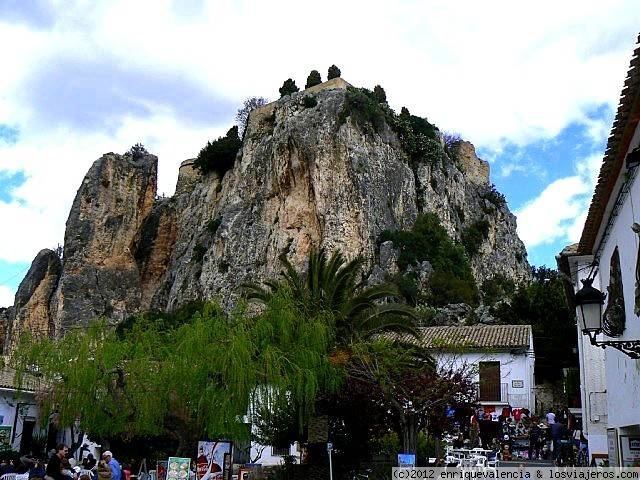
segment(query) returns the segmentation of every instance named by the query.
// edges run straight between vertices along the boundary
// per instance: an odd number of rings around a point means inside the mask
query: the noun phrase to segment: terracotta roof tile
[[[420,336],[420,345],[429,349],[441,349],[446,350],[447,346],[466,349],[517,348],[528,348],[532,330],[530,325],[476,325],[472,326],[440,326],[419,328]],[[404,334],[395,337],[411,343],[415,341],[411,336]]]
[[[634,50],[623,88],[617,112],[608,141],[597,183],[579,244],[579,254],[584,255],[592,254],[595,242],[601,226],[606,208],[614,191],[617,179],[624,164],[624,160],[640,117],[640,68],[635,68],[640,66],[640,46]],[[640,34],[637,40],[640,45]]]
[[[11,389],[18,390],[17,385],[14,379],[16,371],[10,367],[5,365],[0,370],[0,388]],[[37,378],[30,375],[24,375],[24,384],[21,390],[24,391],[35,391],[40,382]]]

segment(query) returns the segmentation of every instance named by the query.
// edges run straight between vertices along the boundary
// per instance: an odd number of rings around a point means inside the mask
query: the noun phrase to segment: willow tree
[[[327,354],[332,334],[329,324],[322,317],[301,319],[287,291],[282,291],[267,302],[265,310],[258,317],[250,317],[242,307],[227,315],[215,304],[207,304],[197,310],[185,323],[151,322],[142,317],[125,328],[117,330],[101,319],[85,329],[73,329],[61,339],[34,339],[25,334],[12,361],[19,384],[28,372],[36,373],[40,380],[39,397],[45,420],[51,412],[57,412],[60,425],[70,425],[77,421],[88,434],[100,437],[170,436],[178,441],[178,452],[187,452],[192,443],[202,437],[245,440],[250,433],[241,420],[257,404],[283,405],[293,399],[299,407],[300,422],[310,415],[318,395],[336,389],[341,380],[341,372],[333,367]]]

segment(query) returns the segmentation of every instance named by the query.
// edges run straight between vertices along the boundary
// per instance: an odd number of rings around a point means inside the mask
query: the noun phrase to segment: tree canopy
[[[313,86],[318,85],[322,83],[322,81],[320,73],[316,70],[312,70],[309,75],[306,82],[305,89],[309,88]]]
[[[201,149],[195,161],[195,166],[204,174],[208,173],[212,171],[216,172],[222,177],[227,171],[233,167],[236,156],[242,145],[242,141],[239,136],[239,131],[237,126],[233,126],[228,131],[224,137],[220,137],[216,140],[207,142],[206,146]]]
[[[294,80],[290,78],[286,80],[285,80],[282,86],[283,87],[280,87],[279,91],[281,98],[285,96],[299,91],[299,89],[296,85]]]
[[[334,64],[334,65],[329,66],[327,79],[330,80],[335,78],[339,78],[341,76],[341,72],[339,68]]]

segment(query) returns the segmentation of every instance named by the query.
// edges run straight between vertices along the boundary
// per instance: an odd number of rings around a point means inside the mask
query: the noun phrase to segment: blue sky
[[[0,80],[0,223],[5,227],[0,240],[0,306],[11,304],[18,282],[39,250],[62,243],[67,215],[76,191],[92,162],[106,152],[123,152],[138,141],[159,157],[159,193],[172,194],[181,160],[194,157],[205,142],[227,132],[236,110],[249,95],[276,99],[283,80],[292,77],[302,86],[312,68],[325,74],[331,63],[340,66],[343,78],[356,86],[382,85],[393,108],[405,106],[449,132],[457,132],[475,145],[481,157],[491,162],[492,180],[505,195],[512,210],[518,215],[520,236],[526,243],[531,263],[553,265],[553,256],[565,245],[578,239],[640,24],[640,13],[635,0],[537,2],[402,0],[390,3],[381,0],[308,2],[304,0],[137,0],[82,1],[78,0],[0,0],[0,43],[4,67]]]

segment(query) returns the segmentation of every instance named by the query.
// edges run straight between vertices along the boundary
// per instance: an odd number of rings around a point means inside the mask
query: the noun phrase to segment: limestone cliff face
[[[51,306],[56,332],[65,330],[72,325],[86,325],[90,320],[103,315],[118,321],[141,308],[142,296],[141,276],[134,252],[143,222],[150,215],[155,201],[157,178],[157,159],[154,155],[126,156],[109,153],[97,160],[86,175],[76,195],[67,223],[65,235],[63,272]]]
[[[278,256],[285,252],[293,262],[301,265],[313,247],[323,247],[331,251],[339,248],[349,259],[359,254],[372,260],[376,254],[376,240],[384,229],[410,228],[417,215],[415,178],[394,138],[389,142],[377,135],[368,135],[348,121],[340,124],[339,114],[344,102],[344,89],[323,90],[317,97],[318,106],[305,109],[300,95],[271,104],[252,117],[246,132],[243,147],[233,170],[227,173],[222,181],[213,174],[203,178],[190,189],[179,189],[175,200],[180,226],[169,276],[156,305],[167,309],[195,297],[208,298],[219,296],[225,299],[233,298],[242,282],[259,280],[280,272]]]
[[[471,257],[471,263],[476,279],[479,283],[497,274],[502,275],[519,283],[530,278],[526,249],[516,233],[516,219],[490,183],[488,163],[477,157],[473,145],[468,142],[462,142],[457,148],[454,162],[446,156],[437,164],[423,163],[417,166],[418,202],[422,211],[436,213],[451,237],[460,241],[465,230],[480,222],[484,222],[487,227],[487,232],[477,253]]]
[[[9,321],[5,333],[5,351],[9,352],[16,344],[22,331],[28,330],[35,336],[48,336],[52,334],[52,317],[50,309],[50,301],[59,281],[62,268],[59,256],[51,250],[45,249],[39,252],[33,261],[25,277],[20,284],[15,297],[15,305],[6,313]]]
[[[67,222],[62,270],[49,303],[44,292],[39,296],[43,313],[32,313],[13,323],[16,331],[36,318],[48,318],[56,333],[103,315],[117,322],[130,314],[151,308],[168,310],[194,299],[220,298],[226,306],[233,304],[242,283],[276,276],[280,270],[279,256],[285,253],[293,263],[302,266],[311,248],[339,249],[348,258],[364,255],[368,266],[379,278],[394,270],[392,244],[382,253],[377,245],[382,230],[410,229],[421,212],[435,212],[450,235],[459,241],[467,229],[481,221],[486,232],[477,252],[472,257],[472,266],[478,283],[498,273],[517,281],[529,278],[525,247],[516,235],[515,218],[489,185],[489,164],[477,158],[472,144],[462,142],[454,155],[445,153],[444,142],[433,141],[437,156],[425,161],[409,160],[393,130],[387,124],[378,129],[366,128],[343,114],[347,83],[338,78],[312,89],[318,105],[305,107],[304,97],[309,91],[288,96],[252,112],[234,167],[221,178],[216,173],[201,175],[190,160],[182,163],[175,195],[168,199],[156,199],[157,158],[149,154],[127,155],[106,154],[94,163],[79,189]],[[428,283],[429,265],[420,266]]]

